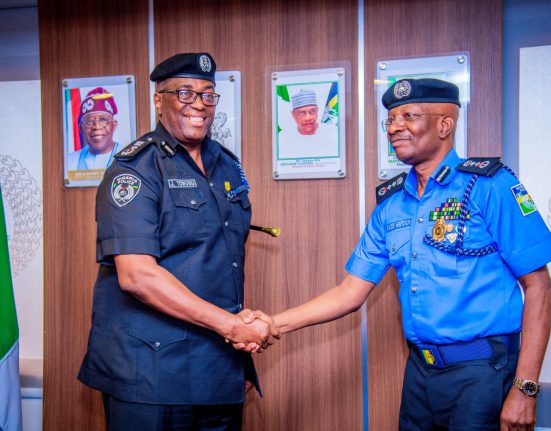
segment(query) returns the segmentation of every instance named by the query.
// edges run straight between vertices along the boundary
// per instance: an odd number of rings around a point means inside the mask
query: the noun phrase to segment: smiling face
[[[457,118],[457,107],[451,104],[429,103],[413,103],[397,107],[389,111],[388,118],[393,120],[386,134],[396,153],[396,157],[405,164],[416,166],[422,164],[433,164],[442,160],[453,146],[453,135]]]
[[[292,111],[292,115],[297,125],[297,129],[300,134],[305,135],[314,135],[318,127],[318,107],[315,105],[310,105],[298,108],[297,108]]]
[[[192,104],[181,103],[178,99],[177,94],[171,93],[155,93],[154,98],[154,102],[160,118],[161,122],[170,134],[183,144],[194,146],[202,142],[209,131],[214,118],[215,107],[204,105],[199,95]],[[188,78],[169,78],[157,84],[157,91],[162,90],[171,90],[186,89],[201,93],[214,92],[214,84],[207,80]]]
[[[86,115],[82,118],[80,126],[82,132],[89,147],[89,151],[94,154],[102,154],[110,152],[114,148],[113,134],[117,126],[117,121],[113,119],[113,116],[107,113],[91,113]]]

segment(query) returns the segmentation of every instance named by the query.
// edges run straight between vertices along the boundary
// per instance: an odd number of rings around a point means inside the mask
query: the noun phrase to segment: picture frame
[[[64,183],[65,187],[94,187],[100,184],[107,167],[112,163],[114,155],[119,152],[136,139],[135,77],[130,75],[79,78],[66,78],[62,80],[61,90],[63,114]],[[84,120],[89,123],[90,127],[84,126]]]
[[[345,122],[346,114],[345,67],[340,67],[286,71],[274,71],[271,75],[272,119],[272,154],[273,166],[272,179],[277,180],[327,178],[344,178],[346,174],[346,163]]]
[[[451,82],[458,86],[461,106],[455,136],[455,148],[460,158],[467,157],[467,108],[470,101],[470,57],[468,52],[459,52],[448,55],[379,60],[376,65],[375,94],[375,103],[377,115],[378,172],[378,178],[384,180],[391,178],[403,171],[409,170],[410,167],[397,159],[394,151],[387,137],[387,133],[381,122],[388,117],[388,112],[381,102],[384,92],[399,79],[435,78]]]

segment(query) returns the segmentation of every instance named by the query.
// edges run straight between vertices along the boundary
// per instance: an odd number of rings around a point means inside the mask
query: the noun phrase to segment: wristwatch
[[[513,381],[513,385],[523,392],[526,396],[535,397],[542,387],[536,382],[529,380],[522,379],[515,377]]]

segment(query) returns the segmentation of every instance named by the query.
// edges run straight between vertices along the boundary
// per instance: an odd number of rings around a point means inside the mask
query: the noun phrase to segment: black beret
[[[216,65],[211,55],[207,53],[181,53],[173,56],[159,63],[152,72],[150,76],[151,81],[158,82],[170,78],[179,78],[184,77],[189,78],[204,79],[215,83],[215,77]]]
[[[424,78],[422,79],[403,79],[396,82],[386,90],[382,98],[382,102],[385,108],[389,110],[402,105],[413,103],[449,103],[461,106],[459,100],[459,90],[457,86],[449,82],[437,79]]]

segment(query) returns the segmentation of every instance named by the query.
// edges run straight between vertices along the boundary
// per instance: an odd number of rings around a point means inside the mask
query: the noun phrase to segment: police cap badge
[[[421,79],[404,79],[396,82],[386,90],[382,98],[382,102],[385,108],[390,110],[399,106],[412,103],[450,103],[460,106],[459,95],[459,90],[457,86],[449,82],[441,80],[429,78]]]
[[[151,81],[158,82],[170,78],[191,78],[208,80],[215,83],[215,77],[216,65],[211,55],[207,53],[179,53],[159,63],[152,72],[150,76]]]

